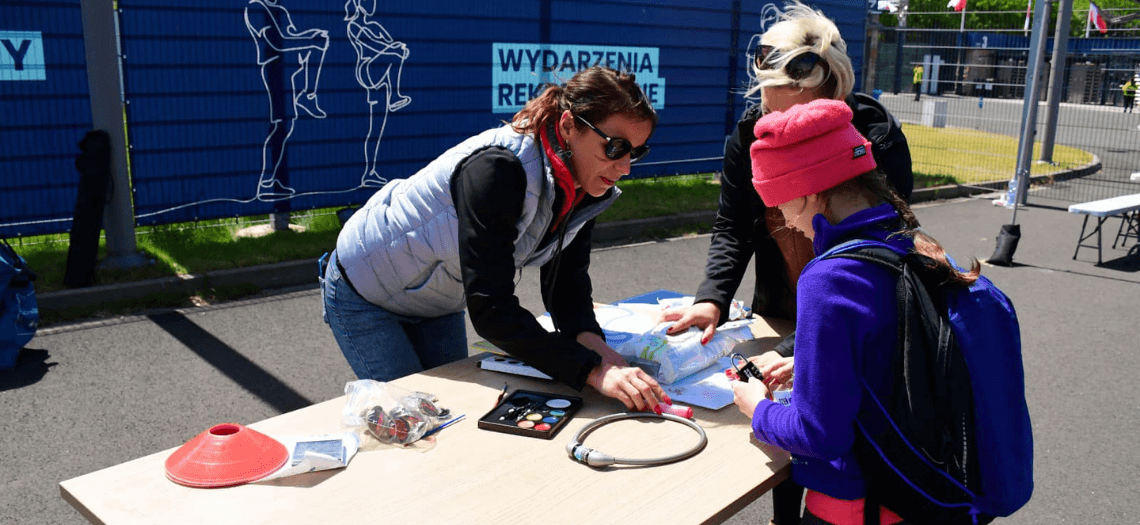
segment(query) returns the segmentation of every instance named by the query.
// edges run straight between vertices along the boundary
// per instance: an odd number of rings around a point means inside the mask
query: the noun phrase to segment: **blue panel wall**
[[[848,46],[847,53],[853,63],[856,91],[862,85],[863,67],[867,43],[866,39],[868,6],[867,2],[862,2],[846,0],[821,0],[810,4],[823,11],[829,18],[834,20]]]
[[[373,1],[259,0],[211,5],[207,10],[196,0],[124,0],[120,2],[133,183],[138,221],[146,224],[363,203],[386,180],[408,177],[452,144],[510,118],[515,108],[497,104],[505,86],[501,53],[505,47],[573,53],[572,68],[534,74],[535,83],[571,76],[581,54],[613,47],[613,57],[653,56],[648,63],[638,60],[633,70],[659,93],[660,126],[653,139],[653,155],[634,168],[634,176],[719,170],[725,135],[747,102],[740,95],[748,80],[746,54],[751,34],[761,32],[761,14],[770,2],[683,0],[523,0],[384,2]],[[820,1],[819,6],[840,23],[854,55],[861,57],[865,8],[863,1]]]
[[[358,13],[351,3],[298,0],[235,2],[203,11],[198,1],[130,0],[121,3],[130,135],[136,210],[140,224],[239,215],[361,203],[388,179],[407,177],[449,147],[474,132],[496,125],[501,117],[490,112],[491,43],[502,35],[537,42],[539,27],[539,2],[432,2],[383,3],[376,14]],[[275,20],[289,36],[276,36]]]
[[[79,151],[77,144],[91,127],[81,13],[79,1],[36,1],[6,0],[0,7],[0,153],[0,235],[13,237],[68,231],[76,200],[78,181],[74,160]]]

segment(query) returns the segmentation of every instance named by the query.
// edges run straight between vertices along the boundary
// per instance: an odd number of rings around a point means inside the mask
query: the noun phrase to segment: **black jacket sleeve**
[[[898,121],[875,99],[863,93],[853,93],[845,101],[853,111],[852,125],[872,143],[872,154],[880,170],[884,172],[896,191],[904,200],[909,202],[914,186],[914,178],[912,168],[912,160],[907,140]]]
[[[774,348],[777,353],[784,357],[793,357],[794,355],[795,332],[793,331],[778,343]]]
[[[588,373],[601,362],[601,356],[573,340],[578,333],[549,333],[539,324],[533,314],[522,308],[515,294],[514,240],[518,233],[516,225],[522,214],[526,191],[526,175],[520,161],[507,149],[492,147],[473,154],[458,166],[450,182],[458,221],[458,245],[468,310],[475,331],[489,342],[565,384],[580,390],[584,386]]]
[[[573,240],[564,246],[556,258],[542,267],[541,278],[543,289],[550,291],[544,294],[544,305],[550,313],[558,331],[573,337],[584,332],[596,333],[604,338],[604,334],[593,310],[592,283],[588,274],[594,220],[590,220],[587,224],[583,226]]]
[[[754,140],[751,129],[742,120],[734,129],[725,146],[718,211],[713,224],[711,241],[705,269],[705,276],[695,295],[695,302],[713,302],[720,308],[722,314],[719,323],[727,321],[728,306],[736,293],[753,254],[755,241],[753,234],[756,216],[750,196],[754,191],[751,185],[749,146]]]
[[[721,182],[721,193],[705,270],[705,278],[694,297],[696,302],[709,301],[717,304],[721,311],[721,324],[727,321],[729,303],[736,293],[753,254],[756,253],[756,280],[752,303],[753,312],[759,315],[770,315],[775,305],[783,304],[782,295],[788,287],[782,255],[774,239],[769,234],[764,221],[765,207],[753,187],[750,147],[755,140],[753,128],[760,115],[760,106],[756,105],[747,110],[735,127],[726,144]]]

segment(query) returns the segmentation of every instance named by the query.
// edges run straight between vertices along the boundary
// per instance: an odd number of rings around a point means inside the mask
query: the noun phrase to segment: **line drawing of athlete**
[[[270,130],[263,147],[261,172],[255,200],[272,201],[290,198],[296,191],[284,185],[278,178],[278,173],[285,155],[285,146],[294,129],[296,120],[300,114],[298,108],[314,118],[323,119],[328,115],[318,106],[317,93],[319,77],[329,43],[328,30],[316,28],[298,31],[288,10],[277,0],[249,0],[244,15],[246,25],[257,46],[257,62],[261,68],[261,74],[270,102]],[[282,86],[274,81],[274,72],[285,66],[295,56],[298,68],[290,75],[291,93],[281,93]]]
[[[348,38],[357,54],[355,73],[357,82],[367,90],[367,102],[369,109],[369,128],[364,143],[365,168],[361,181],[361,187],[380,187],[389,181],[377,172],[377,156],[389,112],[400,110],[411,102],[412,98],[399,92],[403,65],[411,52],[403,42],[396,41],[380,23],[373,19],[379,0],[348,0],[345,5],[347,32]],[[383,107],[378,112],[376,105],[382,103]],[[381,89],[385,90],[384,95],[378,95]],[[393,81],[393,68],[395,66],[395,80]]]
[[[747,61],[746,71],[748,76],[748,86],[753,86],[757,81],[752,66],[756,59],[755,51],[760,44],[762,35],[774,24],[777,22],[781,13],[779,8],[775,4],[769,3],[763,6],[761,10],[761,23],[759,33],[753,34],[749,42],[746,53]],[[751,97],[745,95],[746,106],[746,110],[752,106],[760,102],[760,92],[758,91]]]

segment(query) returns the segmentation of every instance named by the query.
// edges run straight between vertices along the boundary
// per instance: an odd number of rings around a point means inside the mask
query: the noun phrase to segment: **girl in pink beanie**
[[[800,231],[811,239],[816,256],[799,277],[794,365],[795,381],[790,406],[772,402],[769,390],[790,379],[789,374],[772,374],[763,381],[733,382],[736,405],[751,421],[756,438],[789,451],[793,454],[792,480],[808,489],[802,525],[842,525],[863,523],[865,489],[863,474],[853,450],[856,431],[855,421],[864,401],[862,382],[883,398],[896,385],[890,362],[898,343],[898,308],[895,291],[897,275],[873,262],[843,258],[819,258],[826,250],[852,239],[880,241],[899,253],[915,252],[930,257],[941,278],[965,286],[976,281],[981,266],[975,259],[969,272],[961,272],[950,263],[939,243],[923,232],[909,207],[893,190],[869,153],[870,143],[852,127],[850,108],[838,100],[816,100],[761,117],[754,129],[756,140],[750,148],[754,187],[766,206],[780,208],[787,227]],[[905,523],[898,515],[883,506],[879,512],[882,525]]]
[[[744,109],[726,141],[720,180],[720,198],[702,279],[694,294],[693,305],[666,310],[664,320],[675,321],[669,333],[681,333],[694,326],[704,330],[703,340],[711,340],[718,326],[728,321],[728,306],[738,293],[749,296],[752,314],[795,321],[796,303],[795,289],[800,273],[813,256],[812,241],[796,230],[785,228],[782,215],[777,208],[766,207],[752,187],[750,147],[754,140],[753,129],[760,116],[817,99],[844,101],[853,111],[852,125],[872,142],[871,153],[901,197],[909,198],[913,185],[912,161],[907,140],[896,118],[872,96],[853,91],[855,82],[854,68],[838,26],[823,11],[794,0],[779,8],[780,2],[764,5],[764,13],[779,12],[777,20],[749,42],[749,81],[745,98],[755,103]],[[799,525],[803,490],[788,479],[772,489],[773,525]],[[767,375],[793,365],[794,331],[772,349],[763,352],[754,362]],[[753,284],[743,287],[744,278],[751,272]]]
[[[758,121],[754,129],[756,140],[750,147],[753,173],[753,185],[767,207],[777,207],[791,200],[824,191],[852,178],[876,168],[876,163],[870,152],[871,144],[851,124],[852,111],[844,102],[827,99],[820,99],[805,104],[793,106],[784,112],[772,113]]]

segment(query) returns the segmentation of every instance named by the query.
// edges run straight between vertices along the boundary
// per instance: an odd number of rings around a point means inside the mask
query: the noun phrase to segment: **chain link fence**
[[[1018,30],[1015,34],[886,28],[872,42],[873,72],[865,89],[879,96],[881,102],[903,123],[908,137],[914,136],[912,151],[918,173],[951,175],[962,184],[999,188],[1014,175],[1025,95],[1029,37]],[[1122,85],[1140,74],[1140,38],[1078,38],[1069,40],[1059,78],[1059,102],[1052,111],[1049,101],[1053,39],[1047,42],[1039,100],[1032,171],[1034,186],[1028,197],[1028,204],[1065,209],[1071,204],[1140,192],[1140,163],[1140,114],[1126,106]],[[1055,121],[1052,148],[1041,148],[1050,121]],[[924,66],[917,94],[912,83],[916,65]],[[921,140],[924,134],[940,128],[935,141]]]

